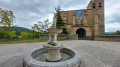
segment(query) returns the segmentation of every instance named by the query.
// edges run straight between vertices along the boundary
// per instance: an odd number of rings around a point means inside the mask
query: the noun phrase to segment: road
[[[80,53],[81,57],[81,67],[120,67],[120,42],[115,42],[99,41],[83,40],[71,40],[69,41],[61,41],[58,43],[63,43],[65,47],[68,47],[76,50]],[[31,50],[38,48],[41,48],[45,42],[40,42],[36,43],[28,43],[12,44],[0,44],[0,67],[22,67],[23,57],[25,54]]]

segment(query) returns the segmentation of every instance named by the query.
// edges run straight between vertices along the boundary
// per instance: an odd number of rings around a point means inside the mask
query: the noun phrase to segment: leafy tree
[[[15,36],[16,31],[11,31],[13,32],[9,32],[8,34],[11,39],[15,37],[16,35]]]
[[[8,38],[8,34],[7,33],[9,32],[4,31],[0,31],[0,38]]]
[[[37,31],[40,32],[41,30],[41,29],[38,24],[33,24],[35,25],[31,28],[33,28]]]
[[[27,38],[28,33],[26,32],[21,32],[21,38]]]
[[[0,31],[7,31],[8,27],[6,26],[0,26]]]
[[[51,24],[47,18],[46,20],[45,20],[42,22],[38,21],[38,23],[33,25],[35,26],[32,27],[33,30],[35,30],[41,34],[46,34],[47,33],[47,29],[50,28]]]
[[[116,35],[120,35],[120,31],[116,31]]]
[[[34,34],[29,32],[27,36],[27,38],[34,38]]]
[[[119,30],[113,33],[107,33],[104,35],[120,35],[120,31]]]
[[[35,30],[35,27],[34,26],[32,28],[34,34]]]
[[[62,19],[61,16],[60,12],[61,14],[61,10],[59,6],[56,8],[55,7],[56,13],[56,19],[57,17],[56,23],[56,27],[58,28],[62,28],[66,25],[65,24]]]
[[[48,28],[50,28],[51,24],[49,21],[49,19],[47,19],[42,22],[38,21],[38,24],[41,29],[41,30],[46,31],[47,31]]]
[[[11,29],[11,25],[13,25],[15,16],[14,16],[12,11],[4,10],[3,11],[0,7],[0,25],[5,26],[7,26],[9,30],[9,33]]]
[[[29,35],[32,35],[34,39],[35,38],[39,38],[39,34],[38,36],[39,32],[31,30],[30,30],[28,34],[28,39],[29,37]],[[30,34],[29,34],[29,33],[30,33]]]
[[[39,35],[38,34],[40,33],[36,32],[33,34],[34,39],[35,38],[39,38]]]

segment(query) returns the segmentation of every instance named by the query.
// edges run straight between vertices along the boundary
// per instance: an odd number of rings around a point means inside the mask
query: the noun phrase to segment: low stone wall
[[[4,39],[0,39],[0,42],[6,41],[4,42],[9,41],[13,41],[24,40],[34,40],[35,39],[36,40],[40,38],[32,38],[20,39],[16,39],[6,38],[2,38]]]
[[[47,39],[48,41],[49,37],[49,34],[41,34],[39,37],[39,39]]]
[[[102,35],[100,36],[95,36],[94,40],[103,41],[116,41],[120,42],[120,35]]]
[[[0,42],[7,41],[14,41],[23,40],[27,40],[40,39],[48,40],[49,38],[49,34],[41,34],[39,38],[31,38],[21,39],[17,39],[5,38],[0,39]],[[63,39],[74,40],[78,40],[78,35],[74,35],[66,34],[59,34],[58,37],[58,39]]]
[[[63,39],[74,40],[78,40],[78,35],[74,35],[66,34],[59,34],[57,38],[59,39]],[[42,36],[41,34],[39,38],[42,39],[49,39],[49,34],[42,34]]]
[[[75,35],[68,35],[70,36],[70,40],[78,40],[78,35],[77,34]]]

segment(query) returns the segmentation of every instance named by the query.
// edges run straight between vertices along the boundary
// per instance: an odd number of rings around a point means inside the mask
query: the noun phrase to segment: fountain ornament
[[[49,39],[46,45],[45,43],[43,46],[43,48],[35,49],[30,52],[26,54],[23,61],[24,61],[23,63],[23,67],[80,67],[80,61],[81,63],[80,59],[81,60],[80,54],[76,51],[72,49],[64,47],[63,44],[57,43],[57,35],[62,32],[62,29],[57,29],[56,26],[56,18],[54,18],[53,21],[53,28],[48,29],[49,35]]]

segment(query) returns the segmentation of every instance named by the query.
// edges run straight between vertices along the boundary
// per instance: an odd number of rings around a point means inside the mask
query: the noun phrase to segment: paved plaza
[[[63,43],[65,46],[66,47],[72,48],[78,51],[81,55],[82,58],[81,65],[82,63],[81,67],[120,67],[120,42],[115,42],[99,41],[83,40],[72,40],[68,41],[61,41],[58,43]],[[23,58],[24,54],[25,54],[30,51],[37,48],[41,48],[43,44],[47,43],[45,42],[40,42],[38,43],[28,43],[12,44],[0,44],[0,67],[22,67]]]

